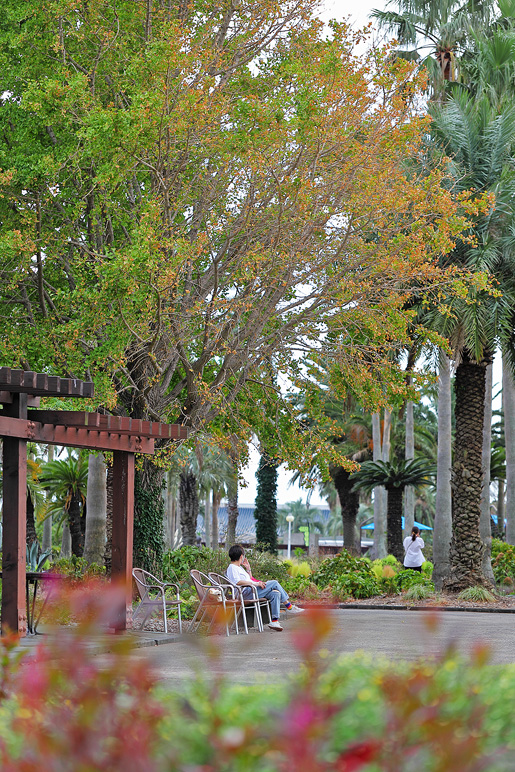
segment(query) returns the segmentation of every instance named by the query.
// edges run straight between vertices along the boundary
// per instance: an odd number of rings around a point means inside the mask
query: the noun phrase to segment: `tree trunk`
[[[211,492],[212,491],[208,490],[205,495],[204,500],[204,517],[205,537],[205,541],[206,547],[211,548],[211,513],[210,509],[211,503]]]
[[[484,360],[479,363],[471,361],[466,350],[462,354],[462,360],[457,368],[455,381],[456,397],[456,428],[454,462],[452,472],[452,526],[453,530],[450,549],[450,574],[443,587],[449,591],[458,592],[469,587],[478,585],[491,586],[484,575],[482,566],[484,547],[480,534],[480,507],[483,478],[482,456],[486,369],[489,362]]]
[[[164,529],[164,544],[166,549],[171,550],[175,539],[174,508],[175,498],[172,485],[171,484],[171,474],[169,471],[166,476],[166,486],[163,491],[163,498],[165,514]]]
[[[68,517],[71,539],[72,554],[77,557],[82,557],[84,549],[84,540],[82,527],[81,506],[80,499],[77,495],[72,495],[68,510]]]
[[[403,492],[402,487],[393,487],[387,489],[387,542],[388,554],[394,555],[402,564],[404,559],[402,524]]]
[[[106,523],[107,501],[106,478],[106,467],[103,454],[94,455],[90,454],[88,458],[88,480],[86,506],[86,530],[84,550],[84,557],[88,564],[94,563],[103,567],[106,539]]]
[[[113,501],[113,468],[111,463],[107,468],[106,487],[106,543],[104,557],[104,564],[106,568],[107,577],[111,575],[112,559],[112,523]]]
[[[64,521],[63,525],[61,545],[60,556],[62,558],[67,558],[71,557],[72,553],[72,545],[70,529],[68,523]]]
[[[372,553],[376,559],[385,557],[387,553],[386,546],[386,496],[384,487],[378,486],[373,489],[374,519],[374,543]],[[372,414],[373,461],[382,460],[381,435],[381,426],[380,413],[377,412]]]
[[[227,500],[227,512],[228,520],[226,542],[226,547],[228,548],[236,542],[236,533],[237,521],[239,512],[238,507],[238,487],[237,476],[236,478],[236,482],[230,481],[228,485]]]
[[[352,492],[354,482],[349,479],[350,473],[342,467],[335,467],[331,469],[331,474],[338,496],[341,509],[343,525],[343,543],[345,548],[350,552],[354,554],[361,554],[361,541],[356,534],[356,523],[359,507],[359,492]]]
[[[213,489],[212,498],[212,545],[213,549],[219,549],[219,538],[218,515],[219,506],[223,496],[223,491]]]
[[[29,547],[33,542],[38,541],[37,536],[35,524],[34,511],[34,506],[29,492],[27,489],[26,500],[26,543]]]
[[[413,403],[411,400],[406,403],[405,420],[405,456],[406,460],[411,460],[415,458],[414,435],[414,426]],[[404,494],[404,533],[410,535],[414,523],[415,501],[415,491],[413,486],[406,486]]]
[[[183,471],[180,476],[179,495],[179,502],[180,518],[183,541],[183,545],[196,545],[196,532],[199,509],[197,482],[195,475],[191,472]]]
[[[502,376],[503,394],[504,423],[506,461],[506,501],[505,506],[506,528],[506,543],[515,544],[515,380],[508,363],[503,357],[503,372]]]
[[[452,400],[449,358],[441,350],[438,387],[438,439],[437,462],[437,478],[433,540],[433,559],[434,563],[433,580],[438,591],[442,589],[443,584],[450,572],[449,552],[452,533],[451,469],[452,465]]]
[[[52,552],[52,515],[47,515],[43,522],[43,527],[42,548],[43,552]],[[47,445],[47,462],[54,460],[54,445]],[[47,491],[47,500],[50,500],[50,493]]]
[[[485,576],[493,585],[495,580],[491,564],[491,546],[492,542],[491,529],[490,494],[491,437],[492,413],[492,373],[493,367],[490,363],[486,370],[483,439],[482,455],[483,483],[480,507],[481,511],[480,518],[480,534],[484,546],[483,561],[483,572]]]
[[[500,539],[504,534],[505,505],[505,481],[499,478],[498,483],[497,510],[497,527],[492,531],[492,535]]]

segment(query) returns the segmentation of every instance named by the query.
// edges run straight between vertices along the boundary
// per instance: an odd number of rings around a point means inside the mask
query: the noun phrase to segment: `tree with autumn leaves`
[[[417,108],[422,79],[408,63],[391,58],[389,49],[373,49],[359,57],[354,52],[359,35],[338,23],[325,33],[312,0],[185,3],[60,0],[5,0],[0,28],[2,66],[0,72],[0,212],[1,328],[0,359],[6,364],[95,380],[97,397],[94,407],[133,417],[180,422],[195,429],[208,426],[221,437],[238,432],[243,437],[274,413],[259,406],[270,399],[270,367],[301,389],[307,375],[299,366],[299,352],[325,347],[328,329],[339,331],[339,358],[359,381],[370,379],[370,350],[356,343],[365,328],[376,348],[372,364],[377,367],[409,331],[408,297],[450,282],[432,258],[449,252],[466,223],[437,169],[419,174],[403,162],[418,153],[427,122]],[[140,471],[143,486],[159,485],[160,468],[147,464]],[[282,457],[298,452],[298,435],[289,445],[282,448]]]

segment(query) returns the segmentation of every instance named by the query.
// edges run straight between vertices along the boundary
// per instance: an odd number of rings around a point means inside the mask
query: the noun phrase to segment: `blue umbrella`
[[[426,525],[420,523],[416,521],[414,521],[414,525],[416,526],[421,530],[433,530],[432,528]],[[374,530],[374,523],[370,523],[372,524],[366,524],[361,526],[361,529],[370,530]],[[404,529],[404,517],[402,517],[402,526]]]

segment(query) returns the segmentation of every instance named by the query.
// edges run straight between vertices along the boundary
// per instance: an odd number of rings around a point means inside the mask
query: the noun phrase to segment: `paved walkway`
[[[439,654],[452,640],[465,655],[479,642],[488,643],[491,648],[492,664],[515,663],[515,615],[498,613],[443,612],[438,616],[439,623],[436,631],[430,632],[427,627],[428,620],[435,618],[431,613],[420,611],[402,611],[359,609],[342,609],[329,611],[333,622],[333,632],[323,646],[334,655],[350,653],[360,649],[393,660],[410,660]],[[266,628],[264,633],[251,632],[248,636],[211,636],[207,639],[197,636],[177,638],[169,645],[145,647],[137,652],[137,656],[144,657],[151,663],[163,683],[176,683],[199,669],[211,671],[218,668],[241,683],[276,680],[298,668],[299,658],[292,645],[291,630],[299,619],[291,617],[284,622],[284,633],[275,633]],[[210,646],[214,643],[221,656],[217,664],[206,655],[206,643]]]

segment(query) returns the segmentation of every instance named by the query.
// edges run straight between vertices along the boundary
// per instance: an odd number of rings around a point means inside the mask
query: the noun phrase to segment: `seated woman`
[[[243,587],[243,597],[251,597],[250,587],[255,586],[257,590],[258,597],[270,600],[272,621],[269,625],[270,630],[282,631],[283,629],[279,622],[281,601],[285,604],[287,610],[293,613],[300,613],[304,610],[290,603],[289,597],[280,584],[274,580],[270,580],[265,583],[252,577],[249,564],[242,546],[238,544],[232,546],[229,550],[229,557],[231,561],[226,572],[227,579],[233,584]]]

